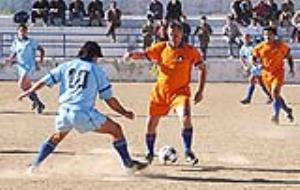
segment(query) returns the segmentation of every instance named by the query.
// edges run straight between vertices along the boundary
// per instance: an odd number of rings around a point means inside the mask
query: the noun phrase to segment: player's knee
[[[183,116],[182,119],[182,123],[183,127],[188,127],[192,126],[191,119],[191,118],[188,114],[187,116]]]
[[[63,139],[65,136],[64,134],[60,133],[57,133],[53,134],[50,138],[51,142],[56,145],[60,143]]]
[[[121,126],[117,123],[114,122],[111,126],[110,134],[115,138],[118,139],[123,138],[123,132]]]

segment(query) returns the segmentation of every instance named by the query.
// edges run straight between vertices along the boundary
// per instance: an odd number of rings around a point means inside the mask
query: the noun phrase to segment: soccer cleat
[[[126,166],[126,170],[127,174],[131,175],[138,171],[145,169],[148,165],[148,163],[145,163],[134,160],[132,160],[132,162],[130,166]]]
[[[33,165],[30,165],[26,172],[29,176],[30,175],[37,173],[38,169],[38,167]]]
[[[269,98],[266,102],[266,104],[271,104],[273,101],[273,99]]]
[[[279,116],[277,116],[273,115],[271,118],[271,120],[274,124],[279,125]]]
[[[37,107],[38,105],[35,100],[32,104],[31,109],[31,110],[35,110]]]
[[[148,164],[151,164],[153,162],[154,156],[153,154],[149,153],[148,153],[145,158],[146,159]]]
[[[292,112],[294,111],[290,108],[288,108],[287,111],[287,116],[286,116],[289,121],[292,122],[294,121],[294,118]]]
[[[36,113],[37,114],[42,114],[44,109],[45,109],[45,105],[41,103],[37,106]]]
[[[189,151],[190,152],[186,152],[185,155],[186,162],[194,166],[195,165],[199,162],[198,158],[196,158],[195,154],[193,152]]]
[[[246,98],[246,99],[241,100],[240,103],[244,104],[244,105],[252,103],[251,102],[251,100]]]

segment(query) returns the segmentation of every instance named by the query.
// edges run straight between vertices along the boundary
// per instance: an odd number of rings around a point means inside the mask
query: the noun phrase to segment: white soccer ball
[[[175,163],[177,160],[177,153],[174,147],[168,146],[162,146],[164,147],[160,148],[158,156],[159,156],[159,162],[165,165],[169,163]]]

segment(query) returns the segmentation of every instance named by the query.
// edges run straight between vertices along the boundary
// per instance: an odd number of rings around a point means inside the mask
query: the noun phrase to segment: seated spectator
[[[158,0],[152,0],[150,4],[148,10],[149,8],[149,11],[151,14],[154,20],[162,20],[163,18],[163,4]]]
[[[183,29],[183,40],[185,43],[189,43],[189,37],[191,33],[191,28],[190,24],[189,24],[187,19],[186,16],[182,16],[181,18],[181,22]]]
[[[234,19],[233,15],[229,15],[227,18],[225,26],[223,28],[223,33],[226,37],[229,45],[229,58],[233,58],[238,57],[239,53],[238,53],[240,48],[242,45],[243,44],[241,38],[242,34],[237,24],[234,20]],[[238,48],[237,52],[235,55],[234,50],[234,46],[235,44]]]
[[[241,9],[242,7],[241,6],[242,0],[233,0],[231,4],[231,12],[234,16],[234,17],[239,24],[244,25],[243,21],[242,20],[243,15],[242,14],[242,9]]]
[[[194,35],[198,36],[200,44],[200,48],[202,52],[203,56],[203,59],[206,60],[207,56],[207,52],[208,46],[210,39],[210,37],[213,32],[212,28],[211,27],[207,22],[207,20],[206,16],[202,16],[200,20],[200,24],[197,26],[195,32],[194,30]]]
[[[31,21],[34,25],[36,22],[36,18],[42,18],[44,25],[47,25],[48,20],[49,8],[49,4],[47,0],[38,0],[33,4],[32,8],[31,17]]]
[[[74,0],[70,3],[69,8],[69,14],[70,20],[72,24],[73,25],[77,26],[82,24],[83,19],[86,14],[84,5],[83,1],[79,0]]]
[[[241,8],[242,22],[244,26],[248,26],[251,22],[251,17],[252,19],[253,14],[252,12],[253,8],[251,0],[243,0],[241,4]]]
[[[103,6],[103,2],[99,0],[92,0],[88,6],[89,23],[90,26],[100,26],[104,25],[102,23],[104,16]]]
[[[284,0],[284,1],[281,5],[281,12],[286,12],[290,14],[292,16],[293,16],[295,12],[294,3],[292,0]]]
[[[67,8],[65,2],[62,0],[51,0],[50,3],[50,8],[49,12],[50,20],[50,24],[53,25],[57,26],[60,25],[65,25],[65,12]]]
[[[168,39],[167,30],[168,24],[167,20],[162,20],[156,28],[155,31],[155,40],[156,42],[163,41],[167,41]]]
[[[256,18],[252,18],[251,23],[245,30],[245,33],[250,35],[253,43],[255,45],[261,42],[262,40],[263,42],[263,28],[260,24]]]
[[[151,46],[154,41],[155,29],[154,23],[154,19],[153,19],[152,15],[148,15],[147,17],[147,21],[145,25],[142,28],[143,44],[143,48],[145,49]]]
[[[117,8],[117,2],[115,1],[111,1],[110,6],[110,7],[106,12],[105,14],[107,22],[107,31],[106,35],[108,36],[111,35],[112,37],[113,42],[116,42],[116,34],[115,32],[116,28],[120,27],[121,25],[121,17],[122,13],[121,13],[120,9]]]
[[[260,0],[258,4],[254,7],[254,15],[258,20],[262,26],[267,26],[269,22],[271,19],[271,8],[266,2],[266,0]]]
[[[270,6],[271,10],[270,19],[272,20],[276,20],[278,19],[279,9],[278,11],[278,6],[276,2],[273,1],[275,0],[268,0],[268,5]]]
[[[26,11],[22,10],[23,11],[16,12],[13,17],[13,21],[18,24],[26,24],[30,16],[29,15]]]
[[[181,16],[183,16],[182,7],[182,5],[180,1],[178,0],[170,0],[167,5],[167,9],[166,20],[169,22],[173,20],[181,21],[180,20]]]
[[[300,10],[298,10],[294,15],[292,19],[293,24],[297,27],[300,27]]]
[[[297,29],[292,23],[289,17],[282,17],[280,21],[279,19],[279,24],[277,30],[278,28],[278,35],[281,40],[288,42],[296,42],[297,40]]]

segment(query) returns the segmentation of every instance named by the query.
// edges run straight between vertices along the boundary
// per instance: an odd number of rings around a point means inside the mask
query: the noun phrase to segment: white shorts
[[[261,76],[262,74],[261,73],[261,69],[256,66],[251,66],[250,72],[252,76]]]
[[[91,109],[90,111],[74,110],[72,110],[68,108],[60,108],[59,110],[59,114],[56,118],[55,124],[56,126],[56,131],[61,132],[65,132],[69,131],[74,128],[75,129],[80,133],[86,133],[84,132],[95,131],[93,130],[100,128],[107,121],[107,117],[99,112],[95,109]]]
[[[33,78],[34,73],[35,69],[34,68],[28,69],[23,66],[18,64],[17,67],[17,71],[19,79],[20,78],[25,76],[25,75],[31,79]]]

